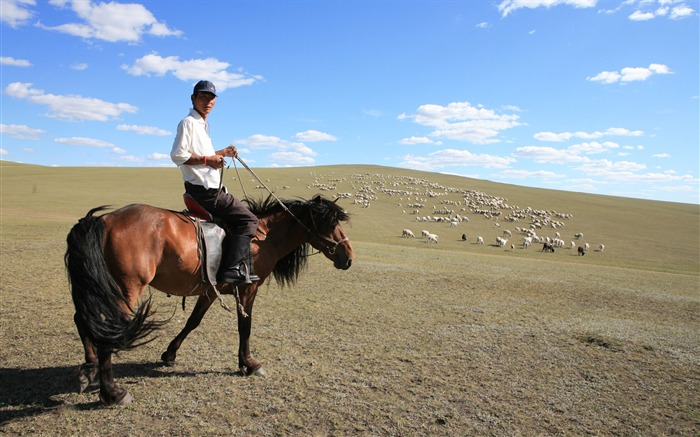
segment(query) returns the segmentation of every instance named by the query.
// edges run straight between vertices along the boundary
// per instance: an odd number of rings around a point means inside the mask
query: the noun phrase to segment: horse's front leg
[[[183,329],[170,343],[166,351],[161,355],[161,359],[166,366],[173,366],[175,361],[177,352],[185,338],[189,335],[189,333],[198,327],[201,321],[214,300],[214,298],[209,298],[209,293],[204,294],[199,296],[195,306]]]
[[[74,320],[82,343],[84,348],[85,356],[85,362],[79,366],[77,373],[79,382],[79,393],[83,393],[85,389],[86,389],[95,382],[98,371],[98,359],[95,347],[88,337],[86,328],[83,320],[77,312],[74,316]]]
[[[265,376],[265,372],[261,364],[252,358],[250,351],[250,346],[249,342],[252,329],[252,313],[253,305],[257,291],[257,283],[247,287],[239,287],[240,293],[240,303],[246,314],[243,314],[239,308],[237,312],[238,329],[239,335],[239,349],[238,353],[239,363],[239,368],[242,374],[248,376]]]

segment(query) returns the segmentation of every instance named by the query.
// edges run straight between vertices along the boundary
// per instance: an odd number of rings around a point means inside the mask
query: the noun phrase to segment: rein
[[[318,233],[313,231],[307,226],[297,217],[289,209],[267,186],[258,176],[239,156],[234,156],[243,166],[247,170],[252,174],[255,178],[270,194],[286,212],[290,214],[312,237],[324,244],[330,255],[334,255],[339,245],[349,240],[348,236],[338,241],[336,241],[327,237],[319,235]],[[315,229],[316,227],[313,217],[313,214],[309,214]],[[238,171],[235,165],[235,161],[233,160],[237,175],[238,175]],[[239,175],[238,179],[242,187],[242,182]],[[243,188],[244,196],[249,197]]]

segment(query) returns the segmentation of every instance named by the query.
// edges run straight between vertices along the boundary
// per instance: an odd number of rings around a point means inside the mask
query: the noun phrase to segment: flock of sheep
[[[514,230],[505,229],[496,237],[493,246],[513,250],[517,248],[527,249],[534,244],[540,244],[543,251],[553,251],[558,248],[577,249],[578,255],[584,255],[591,248],[589,243],[576,244],[583,239],[583,234],[579,232],[573,234],[573,239],[567,244],[561,235],[561,228],[573,218],[573,214],[529,207],[523,208],[508,204],[507,199],[474,190],[448,187],[418,177],[362,173],[349,174],[345,177],[339,177],[334,174],[325,176],[312,171],[313,182],[306,185],[307,189],[336,192],[331,196],[335,199],[352,199],[352,203],[368,209],[374,201],[379,201],[380,196],[398,198],[397,205],[401,214],[415,215],[414,222],[424,224],[435,223],[457,228],[462,223],[469,222],[469,214],[473,219],[480,217],[493,222],[493,228],[497,230],[506,225]],[[437,244],[440,236],[423,228],[420,240],[430,244]],[[401,236],[405,238],[416,238],[414,232],[407,228],[402,231]],[[482,245],[486,242],[482,236],[476,236],[473,244]],[[353,192],[338,192],[339,186],[352,188]],[[603,252],[606,247],[602,244],[598,244],[598,252]],[[466,242],[469,238],[463,232],[461,239]],[[426,213],[431,205],[432,209],[431,214]],[[553,235],[539,235],[549,233]]]

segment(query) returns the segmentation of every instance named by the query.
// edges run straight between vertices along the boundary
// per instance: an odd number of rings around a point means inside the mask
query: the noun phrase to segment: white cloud
[[[598,131],[592,132],[563,132],[559,133],[547,132],[540,132],[535,134],[534,138],[541,141],[554,142],[562,142],[567,141],[573,138],[592,139],[596,139],[605,136],[640,136],[644,135],[644,131],[638,130],[632,131],[625,128],[609,128],[602,132]]]
[[[538,170],[539,171],[518,170],[505,170],[498,173],[496,175],[502,178],[511,179],[520,179],[533,178],[548,179],[561,178],[565,175],[555,173],[550,171]]]
[[[585,79],[595,82],[600,82],[606,84],[621,82],[628,82],[645,80],[655,74],[671,74],[671,71],[668,66],[661,64],[650,64],[649,67],[627,67],[623,68],[618,72],[604,71],[594,76],[590,76]]]
[[[531,159],[538,163],[551,163],[556,164],[579,163],[591,161],[587,157],[578,155],[576,152],[566,149],[562,150],[551,147],[531,146],[525,146],[514,149],[513,156],[517,157]]]
[[[673,20],[683,19],[695,15],[694,9],[679,0],[660,0],[657,2],[653,0],[643,0],[638,3],[638,9],[627,17],[633,21],[648,21],[658,17],[667,17]],[[634,1],[628,1],[623,4],[634,4]],[[670,7],[673,4],[677,5]]]
[[[27,23],[34,15],[34,12],[29,9],[30,6],[36,6],[36,0],[3,0],[0,4],[1,11],[0,16],[0,21],[13,28],[16,28]]]
[[[244,145],[254,150],[272,150],[268,158],[273,161],[273,165],[307,165],[315,162],[313,157],[317,155],[315,151],[304,144],[300,142],[293,142],[282,139],[278,137],[259,134],[256,134],[244,139],[236,141],[236,144]]]
[[[543,7],[550,8],[559,5],[568,5],[577,8],[585,8],[594,7],[598,0],[503,0],[498,6],[499,12],[501,12],[503,17],[518,9],[525,8],[533,9]]]
[[[163,129],[151,126],[131,125],[121,124],[117,126],[117,130],[124,131],[130,131],[135,132],[140,135],[146,135],[169,136],[173,134],[171,132]]]
[[[70,137],[68,138],[55,138],[54,142],[67,145],[82,147],[114,148],[117,147],[113,144],[105,141],[92,138],[82,137]]]
[[[276,152],[271,154],[269,158],[277,164],[288,165],[310,165],[314,163],[314,159],[297,152],[285,151],[280,152]]]
[[[408,145],[423,144],[442,144],[440,141],[436,142],[427,137],[422,137],[410,136],[412,137],[405,138],[399,141],[400,144]]]
[[[636,11],[631,14],[628,18],[633,21],[647,21],[655,18],[657,16],[652,12],[646,12]]]
[[[169,73],[181,80],[195,82],[204,78],[213,82],[219,92],[229,88],[234,88],[252,84],[263,79],[262,76],[248,74],[240,71],[236,73],[225,71],[230,67],[229,63],[212,58],[196,59],[181,61],[178,56],[163,57],[154,52],[136,60],[132,66],[122,65],[122,69],[135,76],[163,76]]]
[[[65,6],[70,5],[72,10],[83,21],[75,23],[68,23],[56,26],[40,26],[43,28],[85,38],[92,38],[110,42],[138,42],[144,34],[155,36],[180,36],[182,31],[169,29],[164,23],[158,21],[148,9],[140,4],[132,3],[102,2],[95,4],[90,1],[80,0],[72,1],[55,1],[51,3],[57,6]]]
[[[488,22],[481,22],[476,25],[477,28],[481,28],[483,29],[491,27],[491,24]]]
[[[6,134],[14,138],[26,140],[38,140],[42,134],[47,133],[43,130],[29,127],[25,125],[5,124],[0,124],[0,134]]]
[[[671,156],[670,154],[666,153],[660,153],[656,154],[653,154],[652,157],[659,158],[667,158]]]
[[[510,157],[503,157],[485,154],[477,155],[465,150],[445,149],[431,153],[426,156],[405,155],[400,165],[403,166],[420,170],[431,171],[449,167],[468,166],[482,166],[486,168],[507,168],[516,160]]]
[[[611,142],[606,142],[602,143],[596,142],[589,142],[577,144],[572,146],[567,149],[568,151],[577,155],[587,155],[605,153],[611,151],[611,149],[615,149],[620,148],[618,144]]]
[[[170,160],[170,156],[169,154],[157,153],[153,153],[147,157],[149,158],[147,159],[156,160]]]
[[[84,63],[73,63],[70,68],[74,70],[81,71],[83,71],[87,69],[88,68],[88,64]]]
[[[144,161],[144,158],[131,155],[127,155],[125,156],[121,156],[116,158],[116,160],[125,162],[136,163],[140,163]]]
[[[519,116],[514,114],[499,114],[493,110],[487,109],[480,105],[475,107],[468,102],[454,102],[445,106],[430,104],[421,105],[413,115],[403,114],[398,116],[398,120],[410,119],[417,124],[434,128],[429,135],[431,137],[470,142],[474,144],[486,144],[498,142],[497,137],[501,131],[521,125],[518,121]]]
[[[50,111],[47,115],[53,118],[72,121],[105,121],[118,118],[122,113],[136,113],[139,108],[125,103],[112,103],[94,98],[89,98],[76,95],[60,95],[48,94],[41,90],[33,89],[31,83],[14,82],[9,84],[4,91],[9,95],[21,99],[26,99],[33,103],[48,106]]]
[[[679,5],[681,6],[674,7],[671,11],[669,18],[674,19],[680,19],[689,17],[695,15],[695,10],[690,7],[686,5]]]
[[[322,132],[315,130],[309,130],[295,134],[295,139],[302,141],[311,142],[315,142],[336,141],[337,139],[335,136]]]
[[[0,148],[0,156],[4,156],[9,155],[9,152],[7,150]]]
[[[19,67],[30,67],[32,64],[27,60],[21,59],[17,59],[10,57],[3,56],[1,57],[0,58],[0,65],[5,65]]]
[[[589,163],[578,169],[597,178],[604,178],[616,183],[623,182],[693,182],[697,183],[699,180],[691,175],[677,175],[667,172],[657,172],[641,173],[640,171],[646,168],[644,164],[624,162],[620,163],[614,163],[604,160]]]

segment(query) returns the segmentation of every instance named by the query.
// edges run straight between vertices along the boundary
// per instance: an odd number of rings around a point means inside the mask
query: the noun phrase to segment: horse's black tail
[[[160,323],[147,320],[151,310],[151,297],[135,309],[131,308],[122,291],[108,270],[103,251],[105,229],[103,221],[94,213],[107,209],[106,205],[93,209],[72,228],[67,237],[67,250],[64,259],[77,316],[82,320],[88,337],[97,348],[113,352],[130,349],[148,341],[143,341]]]

